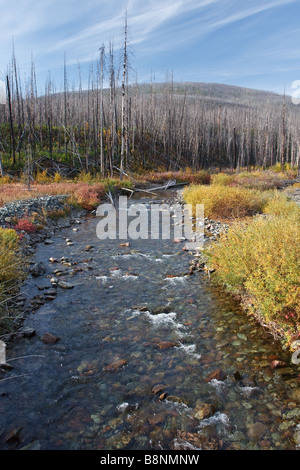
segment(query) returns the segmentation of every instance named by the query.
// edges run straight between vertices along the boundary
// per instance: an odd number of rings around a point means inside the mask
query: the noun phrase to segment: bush
[[[101,201],[105,194],[105,190],[104,185],[100,183],[89,186],[88,184],[82,184],[78,183],[77,187],[74,192],[70,200],[71,203],[74,203],[87,210],[91,210],[99,205]]]
[[[0,227],[0,296],[6,290],[11,281],[13,281],[18,278],[23,274],[23,270],[21,266],[21,261],[20,257],[18,253],[18,242],[19,238],[15,230],[11,229],[4,229]]]
[[[17,232],[20,231],[24,231],[29,234],[31,233],[35,233],[37,230],[37,226],[30,221],[27,217],[22,217],[24,218],[19,219],[17,223],[14,228]]]
[[[298,205],[294,202],[289,200],[284,194],[277,191],[275,191],[268,197],[267,201],[263,210],[264,213],[277,216],[282,216],[287,217],[292,216],[300,218],[300,209]]]
[[[275,216],[263,217],[259,216],[247,223],[237,223],[215,243],[207,251],[210,268],[215,269],[218,282],[224,285],[232,292],[244,296],[249,312],[259,317],[262,322],[268,325],[283,337],[286,344],[290,345],[294,340],[300,338],[300,267],[299,263],[300,253],[300,220],[294,213],[288,216]]]
[[[224,173],[216,173],[218,174],[214,174],[211,179],[212,184],[220,186],[228,186],[233,184],[234,182],[235,175],[231,175]]]
[[[234,187],[213,185],[209,186],[193,185],[185,189],[183,193],[183,197],[186,203],[191,204],[195,208],[197,204],[203,204],[205,216],[214,219],[222,219],[243,217],[253,215],[262,211],[265,203],[265,197],[263,193],[253,190]]]

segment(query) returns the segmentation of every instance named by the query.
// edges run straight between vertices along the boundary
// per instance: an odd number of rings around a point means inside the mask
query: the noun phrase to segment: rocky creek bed
[[[67,220],[57,222],[37,239],[30,238],[25,245],[32,256],[30,272],[21,290],[21,307],[28,312],[18,331],[7,338],[7,364],[0,374],[0,449],[181,449],[270,449],[291,450],[300,445],[300,411],[299,366],[293,365],[289,354],[259,325],[242,313],[239,306],[229,295],[210,285],[199,260],[183,249],[185,243],[171,240],[128,240],[127,244],[116,240],[99,240],[95,234],[98,218],[77,213]],[[213,236],[226,227],[207,219],[206,230]],[[149,205],[161,199],[145,197],[140,200]]]

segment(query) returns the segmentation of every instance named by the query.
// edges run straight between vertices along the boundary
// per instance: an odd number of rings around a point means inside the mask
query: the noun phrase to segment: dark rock
[[[32,328],[28,327],[26,327],[17,331],[16,336],[17,339],[24,338],[30,338],[36,335],[36,330]]]
[[[9,371],[13,370],[14,367],[7,363],[1,363],[0,366],[0,370],[3,371]]]
[[[242,379],[241,384],[246,387],[256,387],[257,385],[254,377],[251,377],[247,375],[246,375],[242,377]]]
[[[220,368],[210,373],[209,375],[205,380],[205,382],[208,382],[214,379],[220,381],[224,381],[226,378],[227,377],[223,370]]]
[[[14,429],[8,433],[6,437],[5,438],[5,442],[10,443],[15,443],[20,441],[20,434],[23,428],[21,427]]]
[[[271,363],[271,368],[273,369],[281,367],[283,367],[287,366],[287,363],[285,361],[277,360],[273,360]]]
[[[242,380],[242,376],[240,375],[239,371],[236,371],[233,375],[235,380],[237,381],[241,381]]]
[[[43,263],[41,262],[39,263],[37,263],[29,270],[33,277],[38,277],[42,275],[46,272],[46,269]]]
[[[155,308],[152,311],[151,309],[151,314],[156,315],[163,313],[171,313],[172,310],[171,309],[169,306],[163,305],[164,306],[159,306]]]

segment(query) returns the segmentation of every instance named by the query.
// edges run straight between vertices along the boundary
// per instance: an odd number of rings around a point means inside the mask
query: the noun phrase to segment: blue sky
[[[73,0],[0,0],[1,15],[0,20],[0,78],[4,79],[11,57],[13,41],[18,65],[23,79],[30,76],[31,56],[34,60],[39,87],[44,87],[49,70],[54,80],[58,91],[62,88],[64,53],[66,57],[69,83],[78,83],[78,62],[81,69],[83,83],[87,83],[89,67],[92,61],[97,59],[100,46],[104,43],[108,51],[109,42],[113,41],[116,55],[121,44],[125,10],[127,9],[131,44],[134,54],[131,59],[133,81],[137,75],[138,82],[149,82],[151,77],[157,82],[165,81],[167,73],[173,73],[174,81],[188,81],[215,82],[268,90],[283,93],[284,89],[290,95],[293,81],[300,80],[300,0],[87,0],[83,1]]]

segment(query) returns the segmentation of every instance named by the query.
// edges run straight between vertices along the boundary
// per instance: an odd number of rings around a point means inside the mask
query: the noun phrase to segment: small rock
[[[86,252],[90,251],[95,247],[92,245],[87,245],[84,249],[83,251],[87,251]]]
[[[64,289],[73,289],[74,287],[75,286],[65,281],[59,281],[58,284],[58,286]]]
[[[297,403],[300,404],[300,388],[295,389],[291,394],[291,398]]]
[[[105,371],[115,371],[121,368],[127,364],[127,361],[123,359],[119,359],[121,360],[117,360],[110,364],[105,367]]]
[[[163,350],[166,349],[167,349],[177,346],[178,344],[177,342],[169,341],[161,341],[157,343],[158,348]]]
[[[129,247],[130,245],[130,243],[128,242],[124,243],[122,243],[121,242],[120,247]]]
[[[43,343],[48,344],[54,344],[59,341],[59,338],[47,332],[42,336],[42,338],[41,339]]]
[[[20,427],[15,429],[14,429],[10,432],[9,433],[5,438],[5,442],[10,443],[15,443],[20,441],[20,436],[21,430],[24,428]]]
[[[16,335],[18,339],[19,338],[30,338],[36,335],[36,330],[30,327],[25,327],[18,331]]]
[[[214,414],[215,410],[213,405],[212,404],[204,403],[198,403],[195,408],[195,410],[194,417],[200,420],[206,419],[210,417]]]
[[[146,306],[133,306],[132,308],[133,310],[137,310],[141,312],[149,311],[149,308]]]
[[[58,279],[57,277],[53,277],[50,279],[50,283],[54,286],[58,285],[59,280]]]
[[[169,306],[160,306],[158,307],[157,307],[152,310],[151,309],[151,314],[156,315],[164,313],[171,313],[172,310],[171,309]]]
[[[261,422],[256,422],[249,425],[248,426],[248,434],[251,439],[257,441],[265,434],[267,430],[267,426]]]
[[[167,392],[163,392],[159,397],[160,400],[165,400],[163,399],[167,398],[168,395]]]
[[[152,393],[157,394],[158,394],[164,391],[166,387],[166,385],[162,384],[158,384],[154,386],[153,385],[152,392]]]
[[[210,374],[209,375],[205,380],[205,382],[208,382],[214,379],[218,380],[219,381],[224,381],[226,378],[227,377],[223,370],[219,368],[220,369],[217,369]]]
[[[49,260],[51,263],[57,263],[58,261],[56,258],[52,257],[50,257]]]
[[[283,367],[287,366],[287,363],[285,361],[277,360],[273,360],[271,363],[271,368],[274,369],[279,367]]]
[[[44,274],[46,270],[44,265],[41,261],[40,263],[36,263],[31,269],[30,267],[30,272],[34,277],[38,277]]]
[[[49,245],[54,243],[53,240],[48,239],[47,238],[44,242],[45,245]]]

